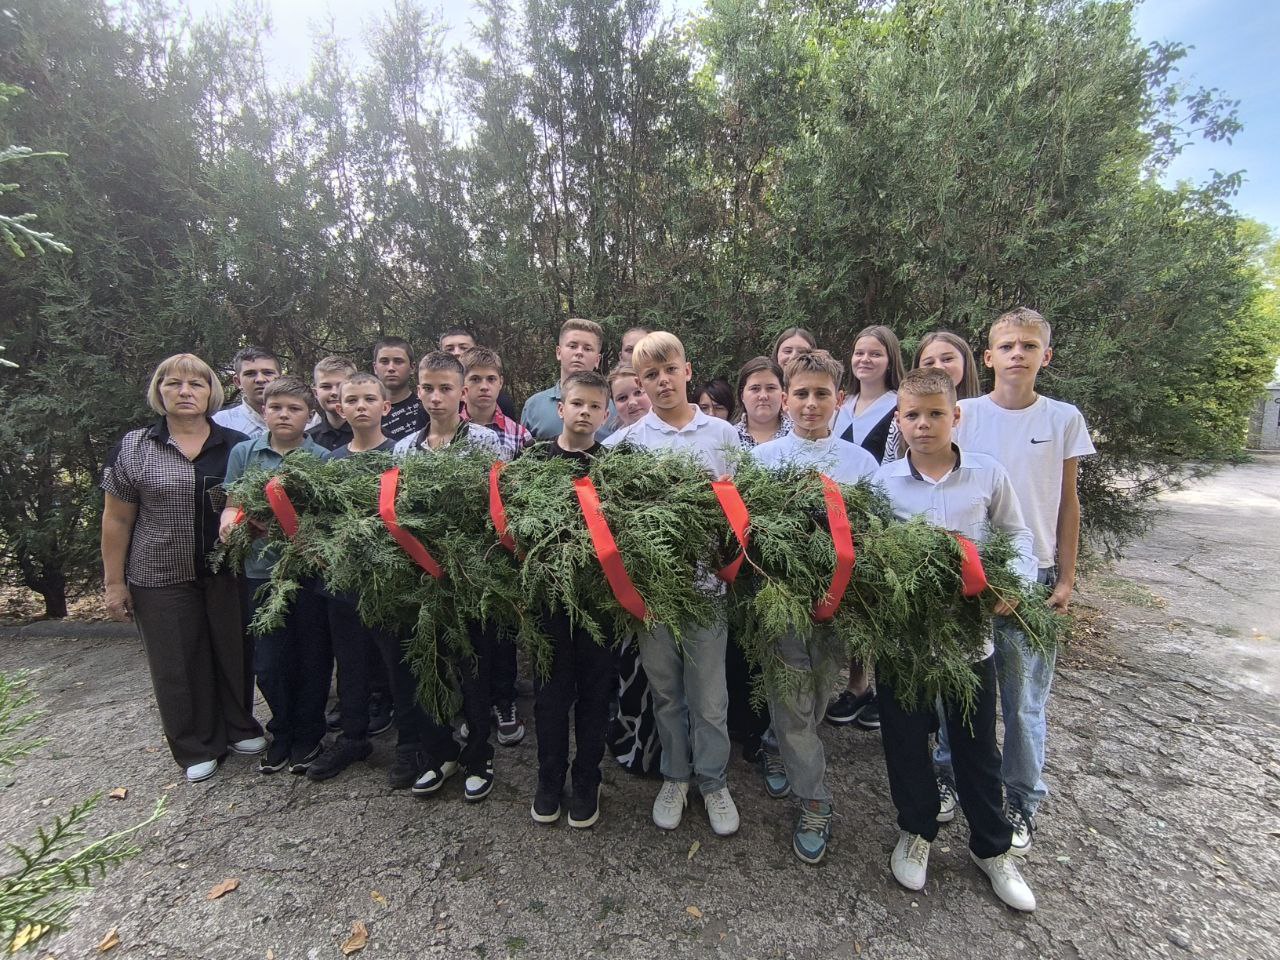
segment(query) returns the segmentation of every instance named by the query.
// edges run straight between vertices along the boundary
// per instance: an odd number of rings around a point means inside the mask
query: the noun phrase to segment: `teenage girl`
[[[940,367],[948,374],[956,387],[957,399],[973,398],[982,395],[974,356],[968,343],[961,337],[948,331],[934,331],[923,337],[915,352],[912,368]],[[894,421],[888,435],[883,463],[898,459],[905,451],[905,446],[901,442],[897,425]]]
[[[899,339],[887,326],[877,325],[863,329],[855,339],[850,361],[851,379],[847,397],[836,416],[833,433],[868,450],[879,461],[883,459],[886,443],[896,404],[896,389],[904,374]]]
[[[743,449],[750,449],[761,443],[784,436],[791,431],[791,420],[782,411],[782,371],[777,362],[769,357],[760,356],[747,361],[741,368],[738,375],[738,398],[743,410],[736,424]]]
[[[651,402],[641,386],[633,368],[625,363],[619,363],[610,372],[608,376],[611,397],[617,412],[617,427],[621,429],[638,421],[651,409]]]
[[[696,405],[709,416],[731,422],[736,409],[736,403],[733,390],[728,381],[722,378],[715,378],[700,386],[696,393]]]
[[[787,363],[798,354],[817,349],[817,343],[811,332],[804,328],[798,327],[790,327],[783,330],[774,341],[771,355],[780,368],[785,370]]]

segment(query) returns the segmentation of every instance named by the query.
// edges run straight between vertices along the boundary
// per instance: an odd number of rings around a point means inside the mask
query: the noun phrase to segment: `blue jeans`
[[[1056,660],[1056,648],[1044,656],[1028,649],[1025,636],[1012,620],[995,618],[995,659],[1004,728],[1001,773],[1008,805],[1019,808],[1032,817],[1049,791],[1042,777],[1046,754],[1047,720],[1046,711]],[[935,766],[941,776],[952,776],[950,751],[945,723],[940,729],[934,756]],[[1057,582],[1056,566],[1039,570],[1038,582],[1048,586]]]
[[[684,626],[682,646],[678,648],[669,629],[660,625],[639,633],[638,646],[641,663],[648,677],[656,727],[662,747],[660,767],[664,779],[686,783],[694,777],[703,796],[726,786],[731,747],[727,727],[728,698],[725,669],[727,626],[723,621],[708,627]]]

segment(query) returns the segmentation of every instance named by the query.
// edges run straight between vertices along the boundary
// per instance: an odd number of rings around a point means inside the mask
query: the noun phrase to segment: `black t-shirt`
[[[393,440],[398,440],[411,435],[427,425],[428,416],[416,393],[411,393],[401,401],[392,404],[389,411],[382,421],[382,431],[385,436]]]
[[[504,415],[510,419],[518,419],[513,400],[505,387],[500,392],[497,399],[497,405]]]
[[[333,450],[330,455],[330,460],[336,460],[376,452],[392,452],[395,444],[395,440],[388,438],[373,449],[358,452],[352,452],[349,447],[349,442]]]
[[[606,450],[598,441],[585,451],[572,451],[562,448],[558,442],[558,437],[545,441],[536,443],[527,450],[525,455],[549,458],[563,458],[574,461],[579,475],[585,475],[589,470],[592,460]]]
[[[332,427],[327,417],[322,414],[321,422],[307,432],[307,436],[320,446],[332,451],[351,441],[353,437],[352,427],[344,420],[339,427]]]

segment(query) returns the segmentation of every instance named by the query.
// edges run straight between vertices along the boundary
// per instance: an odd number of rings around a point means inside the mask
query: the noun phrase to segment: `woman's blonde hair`
[[[205,415],[211,416],[222,408],[225,397],[223,387],[211,367],[198,356],[188,353],[181,353],[165,358],[156,368],[150,380],[146,394],[148,404],[154,412],[162,416],[167,414],[160,392],[160,384],[168,377],[175,374],[203,377],[210,386],[210,396]]]

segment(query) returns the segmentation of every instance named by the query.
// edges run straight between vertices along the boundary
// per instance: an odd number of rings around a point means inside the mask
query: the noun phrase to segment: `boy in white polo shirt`
[[[952,442],[953,430],[962,417],[950,376],[938,368],[924,368],[909,373],[898,388],[896,421],[909,450],[905,458],[883,465],[876,474],[900,519],[920,518],[981,543],[990,528],[1009,534],[1017,551],[1015,571],[1030,581],[1036,572],[1031,533],[1025,526],[1015,492],[1003,467],[987,454],[964,452]],[[971,716],[964,716],[956,703],[944,702],[945,725],[949,732],[959,801],[970,826],[970,857],[986,873],[996,894],[1009,906],[1025,911],[1035,910],[1035,898],[1021,876],[1011,851],[1012,827],[1004,815],[995,721],[996,673],[993,643],[989,639],[981,660],[973,665],[980,684]],[[937,834],[940,796],[929,755],[929,737],[934,717],[933,703],[920,702],[908,709],[899,699],[890,676],[880,677],[881,735],[892,799],[898,813],[899,839],[890,861],[895,879],[910,891],[925,885],[930,844]],[[1007,615],[1013,611],[1000,602],[994,612]]]
[[[731,750],[727,726],[728,700],[725,671],[727,625],[722,621],[709,627],[681,624],[682,646],[677,646],[669,627],[661,624],[639,634],[639,653],[653,696],[655,725],[662,745],[661,769],[665,781],[653,805],[653,821],[662,829],[675,829],[681,822],[691,776],[696,778],[713,831],[724,837],[737,832],[740,818],[727,786],[727,767]],[[688,401],[687,389],[692,373],[679,338],[660,330],[642,337],[633,348],[633,364],[642,387],[650,398],[653,409],[638,421],[612,434],[603,442],[607,448],[626,443],[652,450],[671,450],[696,455],[715,478],[731,472],[731,456],[740,449],[737,432],[728,422],[710,417]]]
[[[1049,323],[1036,311],[1020,307],[999,317],[992,325],[983,362],[994,371],[994,390],[983,397],[960,401],[962,416],[956,438],[964,450],[990,454],[1007,470],[1033,538],[1038,580],[1051,588],[1050,605],[1065,613],[1074,587],[1080,530],[1080,505],[1077,492],[1078,459],[1095,453],[1082,413],[1073,405],[1036,394],[1036,375],[1052,358]],[[1037,810],[1048,790],[1041,777],[1045,761],[1046,711],[1056,657],[1031,651],[1021,631],[1012,622],[999,620],[996,627],[996,664],[1004,726],[1002,772],[1009,820],[1014,827],[1013,852],[1024,855],[1031,845]],[[946,737],[941,735],[935,762],[944,781],[950,766]]]
[[[817,730],[826,709],[826,696],[842,659],[832,647],[828,630],[815,624],[807,640],[792,630],[777,640],[777,654],[790,666],[811,675],[813,681],[782,697],[770,692],[769,707],[773,736],[766,736],[762,744],[767,791],[774,797],[785,796],[789,789],[800,801],[801,812],[793,833],[793,852],[806,863],[816,864],[823,858],[830,835],[833,812],[831,791],[825,781],[825,755]],[[840,386],[844,367],[822,349],[796,355],[784,370],[784,408],[794,425],[789,435],[757,445],[750,454],[765,467],[814,467],[841,484],[852,484],[875,475],[878,465],[873,455],[862,447],[834,436],[830,425],[843,398]]]

